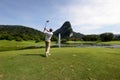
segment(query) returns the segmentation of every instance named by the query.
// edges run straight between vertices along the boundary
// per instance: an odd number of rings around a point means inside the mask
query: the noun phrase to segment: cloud
[[[15,0],[11,2],[12,1],[6,0],[2,0],[0,3],[0,8],[2,11],[0,14],[0,23],[5,24],[19,24],[33,27],[41,30],[44,27],[36,27],[36,25],[43,26],[44,26],[44,21],[48,19],[51,21],[49,25],[50,26],[52,26],[52,28],[57,29],[64,23],[64,21],[68,20],[70,21],[74,31],[84,33],[91,33],[107,31],[120,32],[119,27],[118,27],[114,24],[119,24],[120,27],[120,0],[49,0],[51,1],[45,0],[41,1],[37,0],[38,1],[28,0]],[[112,29],[107,29],[109,28],[107,27],[111,25],[115,25],[110,28]],[[106,25],[108,26],[103,26]],[[49,6],[48,4],[49,2]]]
[[[93,30],[95,34],[96,32],[98,35],[99,32],[97,30],[97,32],[94,30],[103,28],[103,25],[102,27],[98,25],[88,24],[82,24],[84,25],[80,25],[73,27],[73,29],[74,31],[79,32],[85,34],[93,34]]]
[[[77,3],[74,2],[72,5],[72,3],[68,5],[64,6],[66,5],[60,7],[60,11],[61,13],[66,15],[69,16],[70,21],[71,21],[73,26],[77,26],[78,27],[79,25],[79,30],[85,30],[89,31],[97,29],[103,28],[103,25],[107,24],[111,25],[109,24],[113,25],[111,24],[116,24],[120,23],[120,0],[84,0],[84,2],[82,3],[77,1]],[[86,26],[85,24],[89,24],[89,26]],[[85,26],[83,26],[84,24]]]

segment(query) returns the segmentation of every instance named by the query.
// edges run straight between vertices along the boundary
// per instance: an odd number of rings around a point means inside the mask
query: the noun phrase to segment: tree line
[[[37,42],[43,41],[45,36],[44,36],[43,32],[39,31],[35,29],[23,26],[17,25],[0,25],[0,40],[13,40],[20,41],[25,40],[25,41],[29,40],[33,40]],[[103,33],[99,35],[82,35],[79,39],[78,36],[80,34],[76,34],[76,36],[74,33],[73,37],[68,38],[68,37],[62,39],[61,41],[65,42],[69,40],[78,41],[78,40],[89,41],[99,41],[97,40],[102,41],[109,41],[116,40],[120,40],[120,35],[113,35],[115,34],[108,32],[110,33]],[[56,41],[58,40],[58,36],[57,35],[53,35],[52,40],[52,41]]]
[[[44,39],[44,37],[43,33],[37,30],[23,26],[15,25],[0,25],[0,40],[13,40],[20,41],[25,40],[25,41],[30,40],[34,40],[37,41],[35,42],[40,41]]]
[[[117,36],[112,33],[108,32],[104,33],[103,33],[99,35],[86,35],[82,38],[84,42],[85,41],[103,41],[103,42],[107,41],[120,40],[120,35]]]

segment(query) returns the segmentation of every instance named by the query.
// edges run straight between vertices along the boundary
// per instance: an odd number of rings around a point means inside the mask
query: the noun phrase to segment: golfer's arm
[[[49,32],[49,30],[45,28],[45,31]]]
[[[49,30],[45,28],[44,29],[43,33],[48,32],[49,32]]]

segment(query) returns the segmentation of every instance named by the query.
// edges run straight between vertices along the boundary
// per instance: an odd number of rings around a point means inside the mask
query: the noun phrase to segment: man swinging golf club
[[[44,32],[45,36],[45,55],[47,58],[50,54],[51,56],[50,52],[50,48],[51,40],[53,33],[52,31],[54,30],[50,29],[49,30],[46,28],[46,24],[50,21],[48,19],[45,24]]]

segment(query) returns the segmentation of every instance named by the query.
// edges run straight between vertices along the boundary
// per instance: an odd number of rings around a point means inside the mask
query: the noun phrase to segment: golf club
[[[45,25],[45,29],[47,26],[47,22],[48,24],[49,20],[46,20]]]

